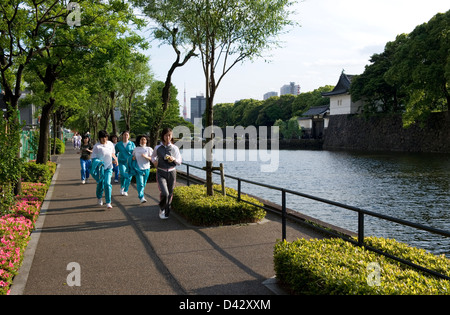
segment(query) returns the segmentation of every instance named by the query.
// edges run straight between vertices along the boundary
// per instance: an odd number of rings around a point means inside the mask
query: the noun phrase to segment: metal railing
[[[364,219],[365,215],[400,224],[446,237],[450,237],[450,232],[401,219],[377,213],[367,210],[337,202],[314,196],[275,186],[240,178],[235,176],[223,174],[223,176],[237,181],[237,197],[231,195],[240,201],[248,203],[266,210],[272,211],[273,209],[265,206],[261,206],[251,202],[241,199],[241,183],[246,183],[279,191],[281,192],[281,210],[282,232],[282,239],[286,240],[286,228],[288,216],[286,202],[286,194],[290,194],[305,198],[352,211],[357,212],[358,216],[357,233],[357,241],[338,233],[333,232],[328,229],[323,229],[314,225],[314,227],[334,236],[337,236],[356,245],[365,247],[367,249],[395,260],[427,273],[446,280],[450,280],[450,277],[395,256],[372,247],[364,243]],[[190,168],[198,169],[204,171],[204,168],[184,163],[182,164],[186,166],[186,174],[187,186],[193,178],[190,174]],[[218,172],[212,172],[217,175],[221,175]]]

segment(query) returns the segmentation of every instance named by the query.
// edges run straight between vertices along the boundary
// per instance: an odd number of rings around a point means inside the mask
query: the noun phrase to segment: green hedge
[[[65,144],[61,139],[57,138],[56,139],[56,154],[61,154],[65,153]],[[49,140],[51,147],[51,152],[53,152],[54,139],[53,138],[49,138]]]
[[[55,172],[56,168],[56,163],[50,161],[45,164],[38,164],[37,165],[35,161],[31,161],[24,164],[24,167],[21,175],[22,181],[27,182],[41,183],[50,184],[52,177]]]
[[[266,212],[262,209],[244,202],[238,202],[235,197],[225,196],[221,193],[215,191],[214,196],[207,196],[205,186],[201,185],[192,185],[190,186],[180,186],[175,188],[174,192],[172,205],[175,211],[180,214],[193,224],[203,226],[212,226],[245,223],[257,222],[265,218]],[[258,205],[263,205],[259,201],[246,195],[241,195],[241,199],[249,201]],[[232,196],[237,196],[237,191],[231,188],[226,188],[226,193]],[[221,185],[215,185],[214,189],[220,189]]]
[[[440,294],[450,294],[450,281],[438,279],[428,274],[417,271],[410,267],[340,239],[306,240],[300,239],[293,242],[280,241],[275,245],[274,254],[274,266],[277,279],[296,294],[319,294],[323,295],[336,294],[363,295]],[[443,256],[436,256],[421,249],[414,248],[391,239],[387,239],[370,237],[365,239],[366,244],[448,276],[450,276],[450,260]],[[372,266],[379,267],[379,278],[375,277],[377,271]]]

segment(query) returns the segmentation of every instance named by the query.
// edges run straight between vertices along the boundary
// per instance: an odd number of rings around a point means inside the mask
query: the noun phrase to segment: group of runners
[[[132,177],[136,177],[136,186],[140,203],[147,202],[144,192],[152,163],[157,169],[156,178],[160,192],[159,215],[160,219],[167,219],[170,213],[173,191],[176,181],[176,166],[182,164],[182,158],[178,147],[173,144],[173,134],[171,128],[164,128],[161,134],[160,142],[154,149],[149,146],[150,141],[147,135],[139,135],[135,142],[131,141],[129,131],[125,131],[121,134],[122,140],[114,143],[109,139],[115,137],[109,135],[105,129],[98,132],[98,141],[95,145],[91,144],[90,135],[84,135],[81,139],[79,147],[81,171],[81,180],[84,185],[91,175],[97,182],[96,190],[97,204],[103,207],[103,194],[107,210],[112,208],[111,200],[112,188],[111,180],[113,172],[120,177],[120,192],[121,196],[127,196]]]

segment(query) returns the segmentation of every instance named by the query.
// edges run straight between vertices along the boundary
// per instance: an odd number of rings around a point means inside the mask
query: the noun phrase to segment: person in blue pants
[[[120,181],[121,186],[120,191],[121,195],[128,196],[128,192],[131,181],[132,176],[130,175],[129,166],[129,160],[132,155],[132,153],[136,146],[135,143],[129,140],[130,136],[129,130],[122,133],[122,141],[118,142],[115,147],[115,152],[118,156],[119,167]]]
[[[88,179],[90,174],[89,170],[91,166],[91,155],[93,147],[94,146],[90,143],[90,139],[88,136],[84,135],[82,138],[79,154],[81,154],[80,156],[81,176],[82,184],[85,184]]]
[[[139,145],[132,151],[132,159],[137,162],[136,173],[136,182],[138,194],[138,197],[141,203],[148,201],[145,198],[144,193],[145,187],[149,176],[150,170],[150,165],[151,157],[153,153],[153,148],[146,146],[149,142],[149,138],[145,135],[141,135],[137,137],[136,142]]]
[[[110,209],[112,208],[111,201],[111,197],[112,189],[111,180],[113,169],[113,165],[118,164],[117,157],[116,158],[114,144],[108,140],[109,135],[106,130],[101,130],[98,134],[99,141],[94,145],[93,152],[91,156],[93,160],[98,159],[102,161],[103,165],[104,173],[102,181],[97,182],[96,195],[98,200],[97,204],[101,206],[103,204],[102,200],[103,192],[105,193],[105,199],[107,208]]]

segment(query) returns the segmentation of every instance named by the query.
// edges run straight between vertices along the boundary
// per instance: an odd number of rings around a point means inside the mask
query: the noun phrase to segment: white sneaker
[[[107,209],[112,209],[112,207],[111,203],[107,203],[106,205]]]
[[[97,205],[98,204],[100,206],[104,205],[103,204],[102,199],[98,199]]]
[[[160,219],[167,219],[169,218],[165,216],[165,211],[164,210],[160,210],[159,215]]]
[[[116,183],[120,182],[116,179],[113,181]]]
[[[140,199],[140,202],[143,203],[147,202],[147,201],[144,197]]]
[[[120,194],[123,195],[124,193],[124,188],[120,188]]]
[[[85,180],[82,180],[82,184],[85,184]]]
[[[128,193],[127,192],[123,192],[122,196],[123,195],[124,196],[128,196]]]

